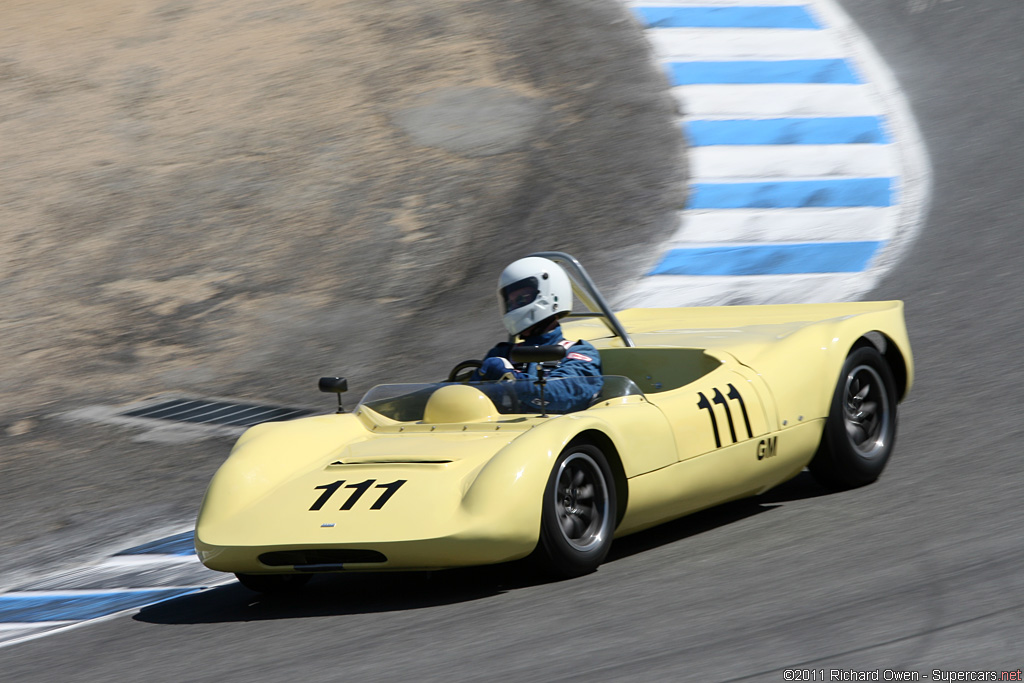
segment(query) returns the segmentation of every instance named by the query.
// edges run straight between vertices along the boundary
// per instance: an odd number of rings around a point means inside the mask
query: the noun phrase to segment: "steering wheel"
[[[472,375],[472,371],[476,370],[482,366],[483,362],[482,360],[469,359],[471,360],[465,360],[457,364],[450,372],[446,381],[449,382],[460,382],[465,383],[469,381]]]

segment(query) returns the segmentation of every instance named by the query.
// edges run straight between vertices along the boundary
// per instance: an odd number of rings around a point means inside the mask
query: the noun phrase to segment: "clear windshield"
[[[468,385],[482,391],[494,405],[496,413],[503,415],[534,415],[540,413],[542,402],[547,413],[562,414],[584,410],[602,401],[618,397],[643,394],[633,381],[623,376],[599,376],[595,377],[566,377],[548,379],[544,387],[542,400],[540,387],[535,380],[495,381],[475,382]],[[422,421],[428,402],[437,390],[453,383],[432,383],[428,384],[396,384],[375,386],[365,394],[359,404],[391,419],[402,421]]]

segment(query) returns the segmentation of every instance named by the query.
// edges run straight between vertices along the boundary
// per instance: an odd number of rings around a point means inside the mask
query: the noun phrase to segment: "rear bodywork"
[[[565,323],[566,338],[588,340],[601,350],[604,375],[628,377],[640,391],[598,398],[586,409],[564,415],[500,414],[465,385],[438,385],[427,389],[436,408],[412,420],[395,420],[363,403],[353,414],[327,415],[254,427],[244,434],[210,484],[197,522],[196,545],[201,561],[215,570],[249,573],[355,570],[428,569],[501,562],[527,556],[538,542],[543,494],[555,460],[568,444],[584,440],[602,448],[614,471],[618,502],[617,537],[712,505],[764,491],[798,474],[815,454],[844,359],[859,343],[877,346],[892,369],[902,399],[913,383],[913,364],[900,301],[858,303],[626,310],[616,320],[629,335],[615,333],[599,319]]]

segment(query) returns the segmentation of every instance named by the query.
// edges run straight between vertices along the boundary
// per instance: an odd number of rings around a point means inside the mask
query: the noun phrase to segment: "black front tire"
[[[310,580],[312,574],[253,574],[235,573],[236,577],[241,584],[252,591],[269,594],[280,594],[298,591]]]
[[[835,489],[849,489],[869,484],[877,479],[886,465],[895,444],[897,415],[897,398],[893,374],[881,354],[872,346],[861,346],[853,350],[844,363],[833,397],[819,448],[809,466],[812,475],[825,486]]]
[[[558,578],[570,578],[593,572],[606,557],[611,546],[616,517],[616,495],[614,479],[606,458],[600,449],[590,444],[577,444],[569,447],[558,457],[547,482],[543,500],[540,539],[535,557],[545,573]]]

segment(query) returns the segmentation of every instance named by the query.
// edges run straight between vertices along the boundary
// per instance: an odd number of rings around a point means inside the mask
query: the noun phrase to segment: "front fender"
[[[477,526],[502,537],[514,537],[524,543],[535,544],[539,536],[543,492],[555,460],[564,447],[577,431],[571,421],[562,416],[529,430],[504,447],[484,465],[468,488],[462,500],[462,508],[473,519],[486,522]]]
[[[618,454],[627,476],[632,476],[666,466],[676,460],[675,445],[670,427],[659,409],[638,396],[620,400],[620,405],[607,404],[587,411],[554,417],[524,433],[493,456],[479,472],[465,494],[462,504],[466,512],[475,517],[490,516],[495,529],[502,533],[510,533],[515,529],[524,530],[534,542],[538,538],[544,491],[557,457],[578,435],[591,431],[601,432],[610,439]]]

